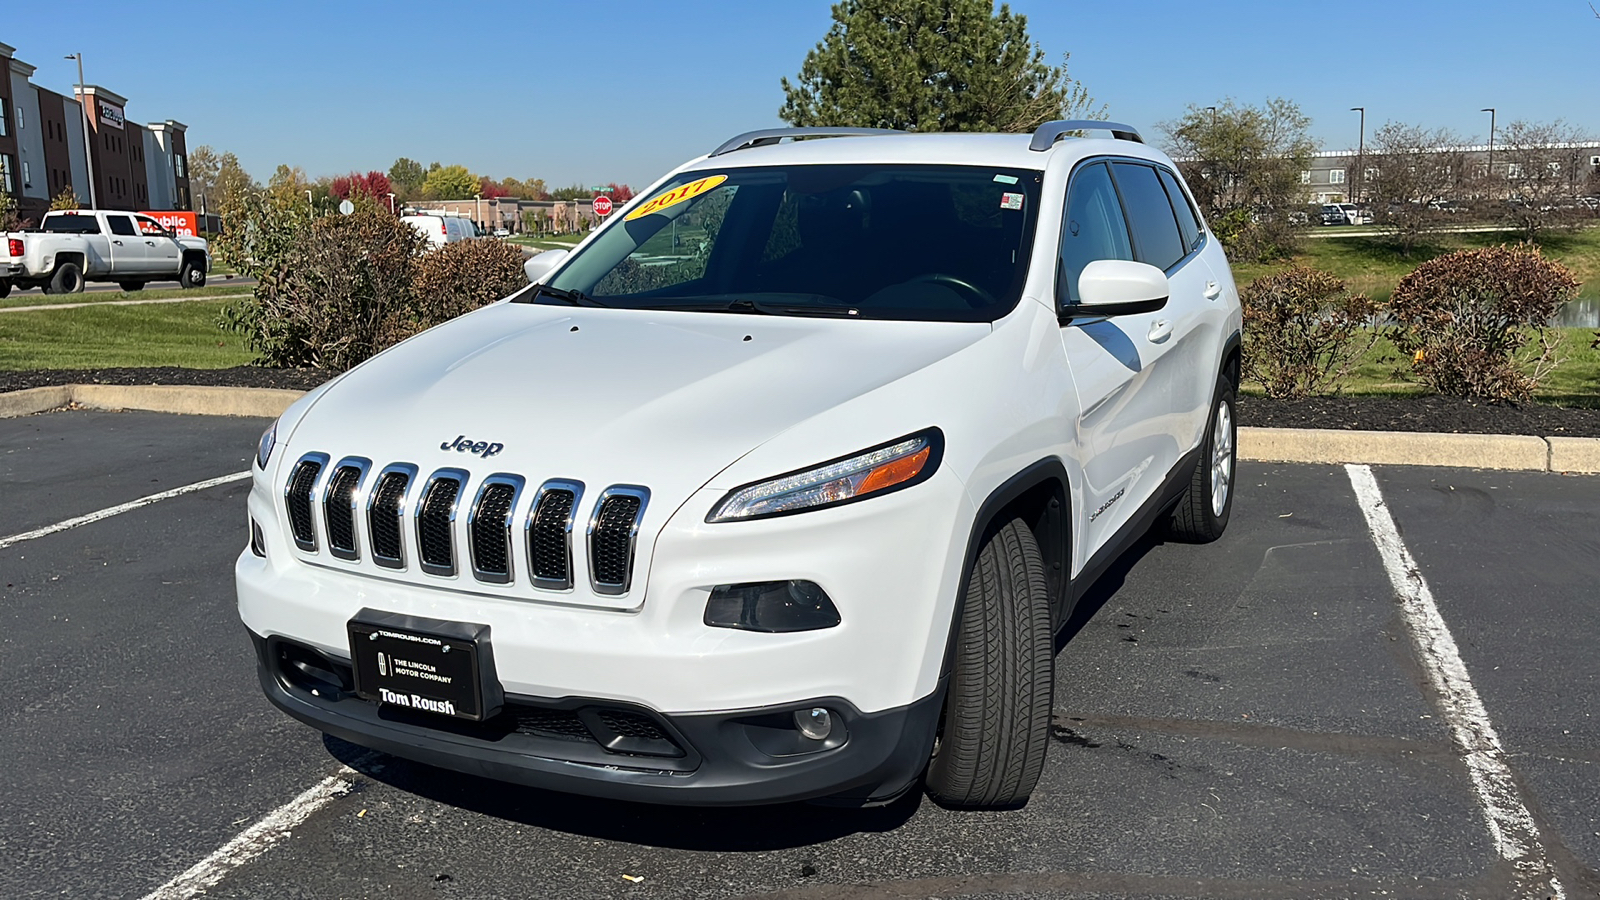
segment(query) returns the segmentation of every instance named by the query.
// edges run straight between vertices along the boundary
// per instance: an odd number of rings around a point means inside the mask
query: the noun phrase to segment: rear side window
[[[1173,173],[1161,168],[1158,172],[1161,181],[1167,192],[1171,204],[1175,212],[1182,239],[1187,250],[1192,251],[1198,248],[1200,241],[1201,229],[1198,218],[1186,195]]]
[[[1139,260],[1164,270],[1169,269],[1186,254],[1172,207],[1153,167],[1130,163],[1114,163],[1116,182],[1124,203]]]
[[[1132,260],[1133,256],[1122,208],[1106,167],[1102,162],[1082,167],[1073,177],[1069,190],[1067,210],[1063,224],[1058,263],[1057,282],[1058,302],[1079,303],[1078,280],[1083,270],[1090,262],[1103,259]]]
[[[100,230],[96,217],[84,215],[58,215],[45,217],[42,227],[42,231],[49,233],[86,234],[99,234]]]
[[[130,217],[122,215],[109,215],[106,217],[112,233],[117,235],[134,236],[137,232]]]

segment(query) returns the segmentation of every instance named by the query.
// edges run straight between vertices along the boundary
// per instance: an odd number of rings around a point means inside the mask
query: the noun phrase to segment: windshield
[[[89,215],[81,215],[67,214],[45,216],[41,226],[41,230],[48,233],[88,234],[99,234],[100,230],[96,218]]]
[[[549,287],[611,307],[846,316],[944,321],[994,321],[1015,307],[1026,274],[1041,175],[1038,171],[968,166],[808,165],[695,171],[681,174],[625,213],[560,270]]]

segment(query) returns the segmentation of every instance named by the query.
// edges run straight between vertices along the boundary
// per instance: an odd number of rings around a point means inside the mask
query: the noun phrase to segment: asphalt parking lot
[[[500,785],[370,753],[317,734],[273,710],[259,694],[249,642],[233,611],[232,564],[246,538],[244,479],[190,491],[36,537],[17,536],[247,468],[264,420],[72,411],[0,420],[0,760],[2,897],[213,897],[1220,897],[1544,897],[1600,894],[1600,478],[1397,467],[1373,469],[1377,489],[1458,652],[1459,672],[1415,646],[1412,607],[1400,601],[1346,467],[1241,464],[1233,520],[1224,540],[1204,548],[1147,541],[1102,580],[1061,639],[1051,755],[1033,802],[1018,812],[951,813],[916,795],[883,809],[852,811],[809,806],[690,811],[598,801]],[[1463,754],[1451,730],[1472,713],[1451,690],[1464,678],[1500,739],[1493,753]],[[271,817],[316,801],[311,813],[274,832]],[[1480,756],[1503,768],[1501,782],[1477,765]]]

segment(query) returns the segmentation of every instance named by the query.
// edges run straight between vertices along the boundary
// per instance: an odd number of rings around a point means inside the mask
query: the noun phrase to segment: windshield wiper
[[[560,289],[541,284],[536,287],[527,302],[531,302],[538,296],[548,296],[574,306],[602,308],[610,308],[608,305],[592,298],[578,290]]]

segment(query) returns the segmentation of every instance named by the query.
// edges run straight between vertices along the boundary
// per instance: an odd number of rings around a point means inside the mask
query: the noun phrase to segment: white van
[[[475,226],[470,220],[459,216],[430,214],[403,215],[402,220],[418,230],[436,247],[459,241],[472,239],[478,236]]]

